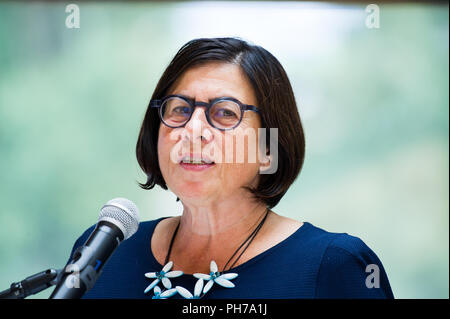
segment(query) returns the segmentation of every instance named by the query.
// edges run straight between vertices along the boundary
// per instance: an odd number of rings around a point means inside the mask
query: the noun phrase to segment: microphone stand
[[[21,299],[25,298],[30,295],[35,294],[56,284],[59,280],[59,279],[62,270],[48,269],[28,277],[21,281],[16,283],[12,283],[9,289],[0,292],[0,299]]]

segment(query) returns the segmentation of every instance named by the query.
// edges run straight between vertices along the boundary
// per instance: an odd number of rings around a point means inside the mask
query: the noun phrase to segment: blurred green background
[[[139,188],[136,181],[145,181],[135,157],[135,145],[139,128],[148,102],[159,77],[178,49],[187,41],[199,37],[237,36],[264,47],[278,58],[288,73],[296,96],[306,135],[306,160],[300,176],[274,211],[334,232],[345,232],[361,238],[381,258],[396,298],[449,298],[449,28],[448,5],[424,5],[418,4],[380,5],[380,28],[367,28],[365,5],[285,2],[238,2],[112,3],[80,2],[80,29],[68,29],[65,25],[67,3],[2,2],[0,8],[0,290],[8,288],[11,283],[48,268],[62,268],[66,262],[74,242],[86,228],[96,223],[101,205],[115,197],[125,197],[137,203],[143,221],[182,213],[174,195],[159,188],[148,191]],[[48,298],[52,288],[33,297]]]

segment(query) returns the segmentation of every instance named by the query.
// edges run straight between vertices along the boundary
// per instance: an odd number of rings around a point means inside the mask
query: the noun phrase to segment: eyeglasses
[[[243,104],[235,98],[227,97],[221,97],[213,99],[210,103],[202,102],[197,102],[182,95],[169,95],[159,100],[150,100],[150,107],[159,108],[159,115],[162,122],[167,126],[173,128],[183,127],[190,119],[194,111],[196,106],[207,107],[205,112],[208,123],[212,126],[220,130],[230,130],[236,128],[240,123],[243,117],[244,111],[253,111],[259,113],[259,111],[255,106]]]

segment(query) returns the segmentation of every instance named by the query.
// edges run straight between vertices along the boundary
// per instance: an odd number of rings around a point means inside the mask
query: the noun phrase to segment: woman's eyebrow
[[[207,101],[210,102],[214,100],[215,99],[228,97],[226,98],[232,98],[238,100],[240,100],[231,95],[223,94],[216,97],[211,98]],[[196,101],[194,97],[184,94],[179,94],[175,93],[173,94],[178,95],[186,98],[193,101]]]

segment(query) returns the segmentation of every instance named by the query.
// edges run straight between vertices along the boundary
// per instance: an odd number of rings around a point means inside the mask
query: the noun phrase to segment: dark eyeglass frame
[[[223,131],[227,130],[231,130],[237,127],[241,122],[245,111],[253,111],[260,114],[259,109],[255,106],[241,103],[240,101],[234,98],[230,97],[219,97],[212,100],[209,103],[205,102],[196,101],[185,96],[176,94],[166,96],[161,99],[151,100],[149,106],[153,108],[159,108],[158,112],[161,122],[167,126],[173,128],[177,128],[184,127],[190,120],[197,106],[206,107],[205,114],[208,122],[211,126],[215,128]],[[239,105],[241,112],[239,121],[232,127],[228,128],[220,128],[215,126],[211,120],[209,111],[214,104],[223,101],[230,101],[234,102]],[[175,97],[180,98],[188,103],[192,110],[188,118],[184,124],[177,126],[173,126],[169,125],[163,120],[162,107],[161,107],[166,100]]]

